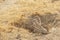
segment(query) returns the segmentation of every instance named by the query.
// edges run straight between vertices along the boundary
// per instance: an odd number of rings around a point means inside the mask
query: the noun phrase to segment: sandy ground
[[[38,12],[40,14],[45,14],[47,12],[53,13],[53,14],[57,13],[58,15],[57,19],[58,18],[59,20],[60,16],[60,0],[1,0],[0,3],[0,40],[60,40],[60,29],[59,25],[55,28],[52,29],[50,34],[44,35],[37,35],[34,33],[30,32],[27,30],[23,28],[18,28],[10,24],[13,22],[16,22],[23,17],[25,18],[26,17],[31,14],[35,14],[33,13]],[[23,15],[23,16],[22,17],[22,15]],[[60,24],[60,23],[59,22],[59,24]]]

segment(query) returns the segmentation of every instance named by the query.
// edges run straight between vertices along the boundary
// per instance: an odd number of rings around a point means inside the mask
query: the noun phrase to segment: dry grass
[[[60,31],[60,19],[59,18],[60,18],[60,1],[56,1],[52,3],[52,0],[4,0],[4,2],[1,0],[1,2],[0,2],[0,36],[1,36],[0,40],[60,40],[60,32],[59,31]],[[55,14],[58,14],[58,16],[56,17],[56,19],[59,19],[59,20],[56,21],[55,19],[55,16],[53,16],[52,14],[56,15]],[[51,32],[49,34],[43,35],[44,33],[48,33],[46,32],[48,30]],[[43,33],[42,35],[39,35],[37,33]],[[56,22],[57,22],[57,24],[56,27],[54,27]],[[53,24],[53,26],[49,24]],[[53,27],[53,28],[50,28],[50,27]],[[51,13],[50,15],[49,13]],[[43,14],[44,16],[42,16]],[[59,21],[58,23],[57,21]],[[35,22],[34,19],[35,19]],[[27,26],[26,23],[27,23]],[[47,24],[47,27],[46,24]],[[42,24],[42,27],[41,27]],[[45,14],[47,14],[45,15]],[[34,23],[36,23],[34,24]],[[29,32],[29,31],[31,31]],[[42,31],[40,32],[40,31]],[[35,32],[33,33],[33,32]],[[50,16],[51,15],[51,16]],[[55,20],[55,21],[54,20]],[[58,24],[59,24],[59,25]],[[41,30],[42,29],[42,30]],[[35,33],[36,32],[36,33]]]

